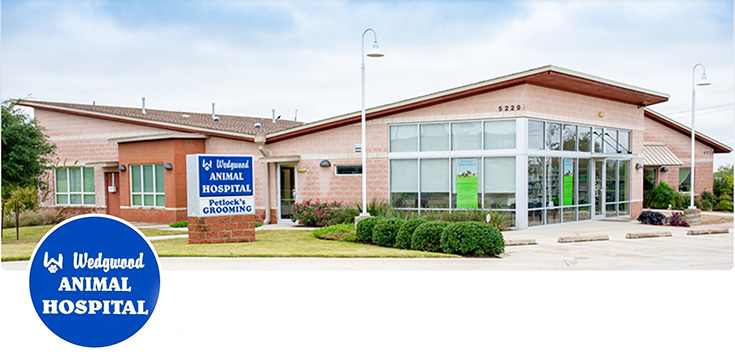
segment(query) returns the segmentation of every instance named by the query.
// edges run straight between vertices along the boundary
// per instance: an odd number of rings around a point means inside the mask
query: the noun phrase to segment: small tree
[[[719,197],[725,194],[729,195],[732,199],[733,193],[733,173],[734,169],[732,164],[720,166],[717,171],[713,175],[713,192],[715,196]]]
[[[49,142],[48,136],[43,133],[35,118],[31,118],[26,114],[17,109],[14,102],[7,100],[2,102],[2,160],[1,167],[3,188],[1,198],[6,199],[12,190],[22,187],[35,187],[48,185],[39,178],[45,171],[52,168],[50,157],[55,152],[55,145]]]

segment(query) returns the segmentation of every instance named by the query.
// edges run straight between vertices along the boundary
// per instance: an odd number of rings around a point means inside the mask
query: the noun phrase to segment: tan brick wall
[[[691,167],[691,137],[683,134],[677,131],[650,119],[646,118],[644,122],[646,130],[644,140],[646,142],[661,143],[665,143],[668,149],[672,151],[684,164],[682,167]],[[695,195],[698,195],[705,191],[711,192],[713,188],[713,147],[698,141],[695,144]],[[675,166],[667,166],[668,172],[658,172],[659,180],[665,182],[678,191],[679,173],[679,167]]]
[[[51,142],[57,145],[56,154],[54,159],[55,166],[84,166],[88,163],[100,161],[118,161],[118,144],[107,141],[112,138],[158,134],[169,134],[178,132],[149,127],[55,112],[37,109],[33,112],[45,134],[49,136]],[[95,207],[75,207],[74,212],[106,212],[105,194],[106,190],[103,168],[95,167]],[[55,181],[54,171],[49,171],[47,177],[50,188],[49,196],[40,205],[45,207],[55,207],[54,191]]]

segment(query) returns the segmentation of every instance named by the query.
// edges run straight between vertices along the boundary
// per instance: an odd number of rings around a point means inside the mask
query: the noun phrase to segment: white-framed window
[[[95,198],[94,169],[90,167],[67,167],[55,169],[55,183],[56,205],[95,205]]]
[[[131,205],[141,207],[165,207],[165,192],[164,171],[163,164],[145,164],[143,165],[130,165],[131,187]]]

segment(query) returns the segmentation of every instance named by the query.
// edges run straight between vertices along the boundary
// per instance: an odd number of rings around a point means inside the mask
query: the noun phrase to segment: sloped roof
[[[667,101],[669,95],[614,81],[551,65],[546,66],[504,76],[434,93],[372,108],[366,110],[366,120],[388,116],[398,113],[435,105],[522,84],[528,84],[611,100],[636,105],[647,106]],[[277,141],[314,132],[355,123],[361,121],[361,111],[346,114],[302,125],[298,127],[268,134],[267,141]]]
[[[646,108],[644,112],[646,118],[650,119],[675,130],[691,138],[691,128],[680,123],[664,115],[650,109]],[[700,141],[712,147],[713,147],[715,153],[728,153],[732,152],[732,148],[719,141],[697,131],[695,131],[695,140]]]
[[[107,120],[118,121],[188,132],[192,132],[247,140],[251,140],[257,135],[264,135],[297,127],[303,123],[287,120],[276,120],[275,124],[272,119],[215,114],[220,120],[216,123],[210,114],[146,109],[144,114],[141,108],[118,107],[28,100],[20,100],[17,105],[28,106],[32,108],[99,118]],[[260,129],[255,127],[256,122],[262,124]]]

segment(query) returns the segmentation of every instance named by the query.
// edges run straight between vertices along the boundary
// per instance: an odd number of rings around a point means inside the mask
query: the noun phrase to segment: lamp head
[[[385,55],[379,48],[377,40],[375,40],[372,45],[372,47],[370,51],[366,54],[369,57],[382,57]]]
[[[711,81],[710,83],[707,79],[706,71],[705,73],[704,71],[700,80],[696,85],[699,86],[706,86],[711,85]]]

